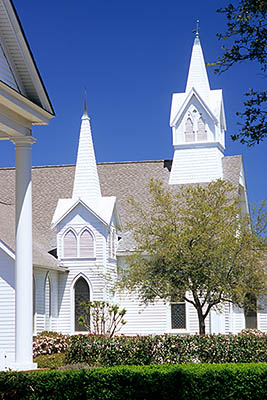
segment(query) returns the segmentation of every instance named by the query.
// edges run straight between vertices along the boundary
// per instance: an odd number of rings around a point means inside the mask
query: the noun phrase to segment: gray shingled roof
[[[71,198],[75,168],[73,164],[63,166],[56,166],[34,167],[32,173],[33,181],[33,261],[35,265],[56,267],[56,260],[47,252],[56,246],[56,235],[50,228],[51,221],[59,198]],[[145,204],[148,196],[147,184],[151,178],[158,178],[167,186],[172,161],[166,160],[157,161],[123,162],[99,163],[98,167],[102,196],[116,196],[123,226],[132,218],[128,201],[129,197],[134,197],[137,202]],[[15,195],[15,168],[10,168],[0,169],[0,239],[11,249],[15,250],[15,235],[14,231],[15,223],[14,215]],[[241,156],[223,157],[223,166],[224,178],[230,181],[234,184],[238,184],[242,160]],[[130,239],[127,234],[127,240],[120,242],[120,251],[126,251],[130,244]]]

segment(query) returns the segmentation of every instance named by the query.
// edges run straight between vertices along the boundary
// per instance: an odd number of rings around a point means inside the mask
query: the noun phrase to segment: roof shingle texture
[[[49,228],[59,199],[72,198],[72,193],[75,169],[74,165],[33,167],[32,171],[33,183],[33,261],[35,265],[54,266],[58,262],[47,252],[56,246],[56,233]],[[146,204],[148,196],[148,183],[152,177],[158,179],[166,185],[168,184],[171,162],[170,160],[160,160],[158,161],[124,162],[98,163],[97,167],[100,181],[102,196],[116,196],[121,220],[123,226],[133,218],[128,200],[131,196],[139,203]],[[0,169],[0,239],[11,249],[15,250],[15,168],[10,168]],[[238,184],[242,160],[241,156],[223,157],[223,165],[224,179],[230,180],[234,184]]]

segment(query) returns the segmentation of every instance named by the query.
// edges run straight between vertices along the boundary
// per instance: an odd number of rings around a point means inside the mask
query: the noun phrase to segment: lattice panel
[[[178,303],[176,304],[171,304],[171,325],[172,329],[185,329],[186,327],[186,323],[185,304],[183,303]]]

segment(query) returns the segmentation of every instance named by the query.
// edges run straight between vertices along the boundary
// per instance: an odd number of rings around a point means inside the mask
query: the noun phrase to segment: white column
[[[16,146],[16,252],[15,275],[16,310],[15,315],[16,328],[15,339],[15,369],[30,369],[35,367],[32,361],[33,314],[32,294],[33,288],[32,277],[33,273],[32,260],[32,183],[31,160],[31,145],[35,140],[31,136],[13,140]]]

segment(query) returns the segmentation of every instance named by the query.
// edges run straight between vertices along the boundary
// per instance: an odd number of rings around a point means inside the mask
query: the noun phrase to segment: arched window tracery
[[[72,230],[68,230],[64,236],[64,257],[73,258],[77,257],[77,239],[73,231]]]
[[[193,123],[190,117],[188,117],[185,124],[185,140],[186,142],[190,142],[195,141],[195,137],[193,129]]]
[[[205,129],[205,123],[201,116],[198,121],[198,125],[197,138],[198,141],[206,141],[207,139],[207,133]]]

